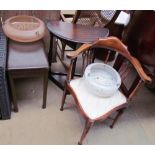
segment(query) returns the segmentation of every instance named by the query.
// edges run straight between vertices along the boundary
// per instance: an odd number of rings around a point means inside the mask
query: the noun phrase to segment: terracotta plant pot
[[[6,36],[11,39],[20,42],[31,42],[39,40],[44,37],[45,33],[45,26],[44,22],[37,18],[32,16],[21,15],[19,16],[14,16],[6,20],[3,25],[3,30]]]

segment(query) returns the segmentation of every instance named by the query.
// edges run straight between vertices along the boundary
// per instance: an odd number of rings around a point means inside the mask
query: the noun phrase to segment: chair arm
[[[78,55],[79,55],[83,52],[87,51],[91,46],[92,48],[92,44],[84,44],[75,51],[71,52],[67,52],[66,56],[68,57],[66,58],[72,59],[76,59],[74,58],[78,57]]]
[[[66,81],[68,84],[71,80],[72,79],[73,79],[75,71],[75,69],[77,58],[73,58],[75,59],[71,59],[71,60],[68,70]]]
[[[151,83],[152,81],[152,80],[144,71],[139,61],[139,60],[134,57],[131,56],[130,62],[133,64],[139,75],[143,81],[147,83]]]

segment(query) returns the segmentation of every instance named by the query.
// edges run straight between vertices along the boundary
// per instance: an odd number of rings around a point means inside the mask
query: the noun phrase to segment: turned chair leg
[[[111,125],[110,124],[110,128],[113,128],[114,125],[120,116],[123,114],[124,110],[125,109],[120,109],[118,112],[118,113],[114,119]]]
[[[63,111],[66,97],[67,93],[67,89],[66,86],[65,86],[62,99],[60,111]]]
[[[90,122],[89,119],[88,119],[85,124],[85,127],[82,134],[79,142],[78,141],[78,145],[82,145],[83,141],[88,133],[91,127],[93,126],[94,122]]]

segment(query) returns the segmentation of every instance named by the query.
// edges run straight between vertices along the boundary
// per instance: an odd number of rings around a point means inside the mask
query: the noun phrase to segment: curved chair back
[[[114,37],[106,37],[108,38],[100,39],[92,44],[85,44],[80,47],[80,48],[73,52],[67,53],[68,58],[72,59],[70,69],[70,77],[68,74],[68,80],[71,80],[73,74],[72,72],[74,63],[79,55],[82,54],[83,60],[83,72],[87,65],[94,62],[95,61],[94,52],[93,48],[94,48],[98,47],[112,50],[116,52],[117,52],[116,57],[113,63],[113,67],[120,73],[122,80],[121,89],[125,96],[130,100],[135,93],[137,89],[142,82],[142,81],[147,82],[151,82],[151,78],[145,73],[140,63],[136,58],[131,55],[127,48],[118,38]],[[137,73],[137,75],[133,77],[130,77],[133,71],[134,68]],[[133,82],[131,79],[128,83],[127,80],[129,78],[133,79]],[[101,52],[103,51],[102,49]]]

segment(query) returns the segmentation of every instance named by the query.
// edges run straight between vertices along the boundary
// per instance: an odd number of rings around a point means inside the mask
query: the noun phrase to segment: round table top
[[[90,26],[81,25],[77,24],[70,23],[59,21],[51,21],[47,22],[47,27],[52,34],[57,37],[61,39],[62,39],[76,43],[91,43],[99,39],[99,38],[103,38],[108,37],[109,33],[109,30],[106,28],[102,28]]]

